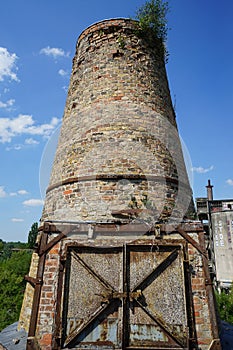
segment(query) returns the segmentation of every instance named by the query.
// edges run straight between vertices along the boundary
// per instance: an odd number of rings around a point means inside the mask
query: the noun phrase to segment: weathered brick
[[[56,246],[54,246],[50,251],[49,253],[52,254],[56,255],[56,257],[59,252],[59,248]]]
[[[44,334],[41,339],[40,341],[40,345],[43,346],[47,346],[51,345],[52,341],[52,335],[50,334]]]
[[[67,190],[63,192],[64,195],[68,195],[72,193],[72,190]]]
[[[139,180],[137,184],[130,179],[136,190],[140,186],[137,200],[144,209],[146,208],[141,199],[144,193],[148,194],[149,199],[158,209],[158,217],[163,218],[172,214],[182,216],[187,208],[186,195],[192,196],[189,186],[176,126],[176,122],[169,90],[164,61],[158,46],[149,45],[138,39],[135,30],[136,22],[129,20],[114,21],[102,21],[100,27],[97,23],[84,31],[79,37],[64,116],[58,150],[52,171],[50,185],[60,184],[47,193],[42,219],[59,219],[64,208],[62,220],[113,220],[112,208],[120,210],[129,208],[130,204],[129,188],[124,195],[120,189],[111,196],[107,193],[100,195],[99,188],[102,184],[107,186],[109,181],[94,179],[96,191],[93,191],[93,180],[88,181],[88,176],[102,173],[105,176],[121,174],[138,177],[141,173],[145,175],[146,181]],[[177,166],[179,166],[180,185],[186,184],[184,196],[177,202],[178,186],[174,182],[177,178]],[[61,186],[61,179],[78,178],[76,182]],[[152,175],[164,177],[164,185],[151,178],[146,178]],[[119,38],[125,42],[124,48],[119,46]],[[92,34],[86,42],[85,38],[88,32]],[[175,138],[174,145],[166,141]],[[112,186],[118,186],[118,180],[112,182]],[[178,205],[175,212],[173,204]],[[144,215],[150,217],[145,209]],[[168,177],[172,179],[169,185]],[[168,209],[163,212],[163,206]],[[103,35],[98,31],[103,30]],[[75,205],[76,210],[72,211]]]

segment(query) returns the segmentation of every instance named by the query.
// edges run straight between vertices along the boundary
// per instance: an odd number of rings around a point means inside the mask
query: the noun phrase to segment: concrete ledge
[[[7,327],[3,330],[0,333],[0,350],[26,350],[27,333],[23,330],[18,331],[17,328],[18,322],[15,323]]]

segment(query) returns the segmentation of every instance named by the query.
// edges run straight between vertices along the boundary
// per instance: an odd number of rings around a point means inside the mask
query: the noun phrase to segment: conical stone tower
[[[162,44],[140,34],[137,22],[127,19],[113,19],[100,22],[89,27],[79,37],[75,56],[62,126],[43,211],[37,249],[34,254],[20,319],[20,327],[28,330],[27,349],[149,349],[194,349],[201,343],[201,349],[210,349],[211,344],[220,349],[217,337],[217,327],[211,286],[205,284],[208,279],[208,263],[204,247],[202,226],[195,223],[182,223],[192,201],[192,193],[188,179],[167,80]],[[194,275],[189,274],[191,262]]]
[[[192,194],[187,176],[168,85],[161,46],[161,42],[142,39],[137,34],[135,21],[106,21],[89,28],[82,33],[78,41],[76,54],[73,63],[73,68],[61,133],[45,202],[42,221],[89,221],[100,222],[124,220],[118,217],[130,209],[135,209],[134,214],[135,218],[155,222],[170,218],[180,221],[188,209]]]

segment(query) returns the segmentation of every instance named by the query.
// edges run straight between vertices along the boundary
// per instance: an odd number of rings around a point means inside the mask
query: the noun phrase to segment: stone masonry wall
[[[32,307],[34,293],[34,289],[28,282],[25,290],[23,302],[20,315],[18,327],[19,331],[22,328],[26,330],[28,332],[29,329],[30,319]],[[35,253],[33,253],[32,256],[29,274],[30,277],[36,278],[37,274],[38,264],[38,255]]]
[[[188,208],[192,195],[187,176],[168,85],[163,55],[161,55],[161,43],[156,42],[152,46],[149,41],[138,36],[135,21],[124,19],[102,21],[86,29],[79,37],[76,54],[73,61],[73,67],[61,132],[48,189],[42,217],[42,221],[50,220],[91,221],[112,221],[117,218],[112,213],[126,211],[130,209],[140,209],[135,217],[149,222],[171,217],[176,220],[181,220]]]

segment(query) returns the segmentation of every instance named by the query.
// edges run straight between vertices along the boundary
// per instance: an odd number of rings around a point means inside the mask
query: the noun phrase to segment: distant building
[[[214,200],[213,195],[212,186],[209,179],[208,181],[207,190],[207,198],[196,198],[197,215],[199,219],[204,225],[206,233],[206,242],[208,250],[210,270],[214,281],[219,289],[228,289],[233,281],[233,199]]]

